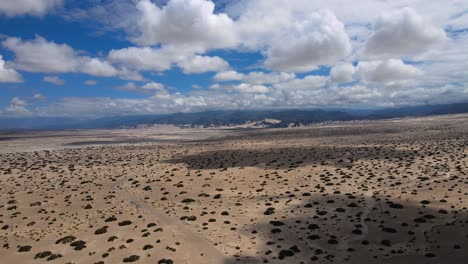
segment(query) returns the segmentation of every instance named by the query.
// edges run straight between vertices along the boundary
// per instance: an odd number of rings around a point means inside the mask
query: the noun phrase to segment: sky
[[[372,108],[468,102],[468,0],[355,0],[351,1],[331,0],[127,0],[0,0],[0,117],[94,117],[189,112],[218,109]]]

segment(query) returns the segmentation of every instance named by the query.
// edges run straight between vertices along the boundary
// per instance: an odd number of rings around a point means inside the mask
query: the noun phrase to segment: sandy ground
[[[51,150],[67,148],[74,148],[84,146],[113,145],[135,144],[157,142],[157,143],[168,142],[183,142],[207,139],[214,139],[231,135],[236,135],[246,132],[238,129],[218,129],[214,128],[204,129],[194,129],[188,128],[184,129],[170,125],[160,125],[147,128],[131,129],[120,129],[104,130],[100,129],[86,130],[50,131],[0,131],[0,153],[25,152],[44,150]]]
[[[102,130],[22,133],[0,133],[0,263],[308,263],[465,263],[468,258],[468,181],[467,174],[468,114],[374,122],[361,122],[290,129],[234,130],[158,128],[129,130]]]

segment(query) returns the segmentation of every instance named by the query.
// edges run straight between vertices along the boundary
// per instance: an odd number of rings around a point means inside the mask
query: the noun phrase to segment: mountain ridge
[[[431,105],[378,109],[311,109],[259,110],[210,110],[201,112],[154,115],[138,115],[105,117],[93,119],[50,117],[8,118],[0,118],[0,130],[56,130],[79,129],[98,129],[129,128],[156,125],[173,125],[181,127],[229,127],[274,128],[305,126],[315,123],[360,120],[373,120],[451,114],[468,113],[468,103],[459,103],[455,104]]]

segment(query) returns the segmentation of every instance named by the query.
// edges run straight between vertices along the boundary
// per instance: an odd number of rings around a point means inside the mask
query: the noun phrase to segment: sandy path
[[[193,256],[194,252],[199,252],[200,256],[204,256],[204,260],[197,260],[197,263],[225,263],[226,257],[206,239],[190,230],[182,224],[177,219],[173,219],[162,212],[133,196],[128,192],[122,191],[119,186],[128,179],[121,179],[114,185],[113,190],[115,191],[117,196],[145,213],[158,220],[163,227],[165,231],[168,231],[175,235],[185,244],[191,245],[191,250],[186,252],[181,252],[179,256],[184,260],[184,263],[191,263],[193,260]]]

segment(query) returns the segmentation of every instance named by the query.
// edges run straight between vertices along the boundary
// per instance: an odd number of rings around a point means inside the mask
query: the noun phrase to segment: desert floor
[[[424,118],[322,125],[303,128],[242,130],[158,128],[51,132],[0,132],[0,263],[252,263],[468,263],[468,114]]]

